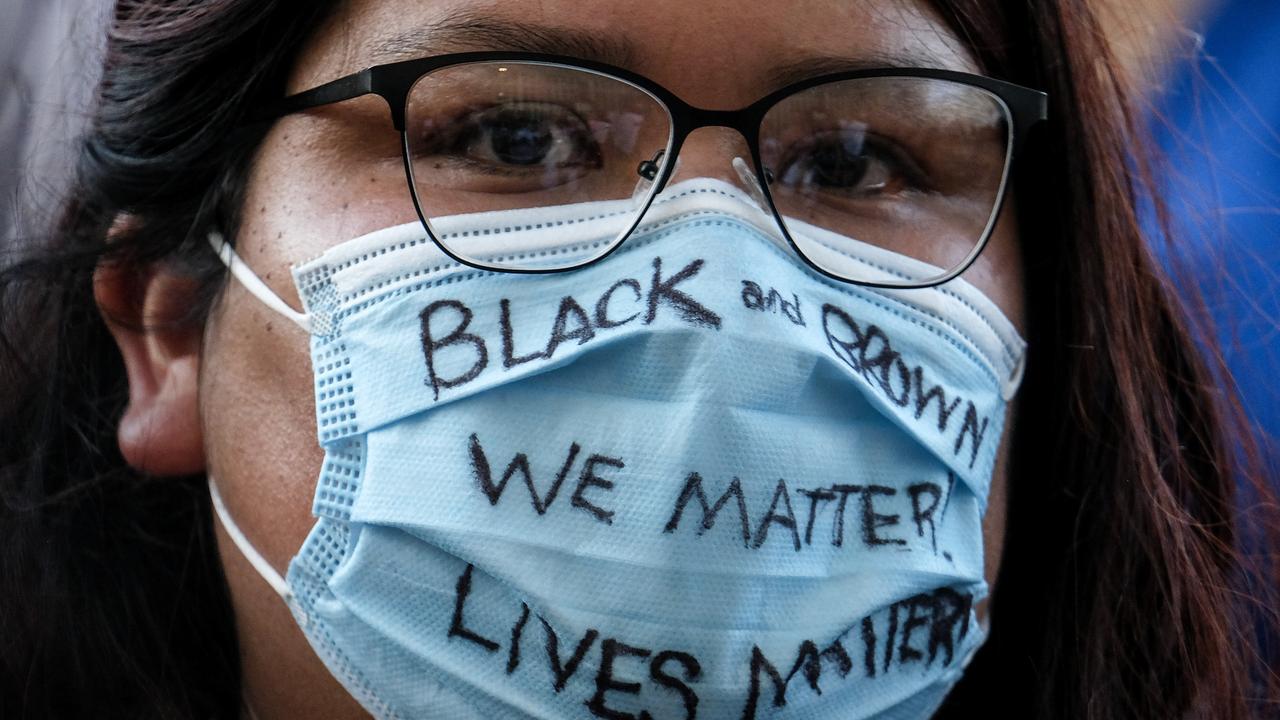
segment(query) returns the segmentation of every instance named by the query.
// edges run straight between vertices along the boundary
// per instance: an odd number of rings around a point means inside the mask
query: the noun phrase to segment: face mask
[[[496,274],[458,265],[436,249],[417,224],[389,228],[339,245],[292,271],[305,312],[290,311],[215,238],[224,259],[255,294],[311,331],[318,437],[326,455],[314,498],[315,526],[281,579],[239,532],[210,481],[217,512],[239,548],[285,599],[318,655],[353,696],[379,718],[926,718],[935,711],[985,637],[973,607],[984,595],[982,521],[1006,407],[1020,380],[1024,343],[993,303],[961,280],[925,290],[878,291],[826,279],[809,270],[774,234],[771,218],[731,185],[701,178],[671,187],[650,207],[644,224],[608,259],[579,271],[545,275]],[[468,233],[492,252],[571,253],[595,241],[592,219],[608,209],[574,206],[457,217],[448,232]],[[911,261],[867,246],[844,257],[895,274]]]

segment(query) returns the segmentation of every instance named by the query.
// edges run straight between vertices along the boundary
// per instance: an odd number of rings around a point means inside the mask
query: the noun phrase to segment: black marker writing
[[[539,618],[544,628],[546,635],[546,647],[549,661],[554,677],[554,690],[558,693],[562,691],[569,680],[576,671],[586,654],[597,638],[598,632],[594,629],[589,629],[576,645],[567,662],[562,660],[559,651],[559,638],[555,631],[545,619]]]
[[[552,359],[565,346],[581,346],[597,338],[600,332],[612,330],[637,321],[647,325],[657,322],[664,307],[682,321],[700,329],[718,330],[722,324],[720,316],[679,286],[695,278],[706,264],[702,259],[693,260],[673,275],[664,277],[662,257],[653,257],[651,276],[647,287],[637,278],[618,279],[591,302],[583,302],[576,296],[565,296],[560,299],[544,345],[517,347],[517,337],[528,337],[517,332],[517,326],[531,321],[509,298],[500,298],[497,319],[503,370],[510,370],[535,361]],[[459,299],[434,301],[421,312],[421,340],[427,368],[427,384],[432,388],[434,400],[439,400],[442,390],[460,387],[475,380],[488,366],[488,341],[478,333],[469,331],[474,317],[474,311]],[[444,366],[467,368],[451,375],[441,368],[442,354],[448,352],[450,361]]]
[[[740,522],[743,546],[748,548],[751,537],[745,500],[739,479],[734,477],[724,492],[713,506],[708,506],[707,497],[702,487],[702,478],[697,472],[690,473],[676,502],[670,519],[662,531],[666,533],[673,533],[678,527],[688,502],[692,499],[697,499],[702,511],[702,520],[696,533],[700,535],[713,528],[718,514],[731,498],[735,499]]]
[[[957,406],[963,402],[966,410],[952,450],[958,456],[968,437],[970,449],[969,466],[973,466],[985,435],[989,419],[980,417],[973,401],[954,397],[949,403],[945,391],[938,385],[927,386],[921,366],[910,368],[899,352],[894,350],[889,336],[876,325],[861,326],[845,311],[831,304],[824,304],[822,310],[823,329],[833,354],[879,390],[885,398],[898,407],[908,408],[914,404],[915,419],[920,420],[931,405],[936,407],[936,424],[939,432],[946,433]]]
[[[603,329],[610,329],[622,326],[636,319],[640,315],[638,311],[620,319],[611,319],[609,311],[614,294],[623,287],[629,288],[634,294],[634,299],[637,303],[644,297],[640,282],[633,279],[624,279],[618,281],[602,294],[595,305],[594,321],[597,327]]]
[[[638,715],[622,712],[607,706],[605,696],[608,691],[638,695],[641,689],[640,682],[624,681],[614,676],[614,665],[617,660],[624,657],[647,658],[652,654],[650,650],[625,644],[609,637],[602,643],[602,657],[595,680],[595,693],[585,703],[593,715],[610,720],[651,720],[649,713],[643,711]]]
[[[806,326],[802,311],[800,300],[796,294],[792,293],[792,299],[789,303],[776,289],[770,288],[767,295],[759,285],[753,281],[742,280],[743,289],[741,295],[744,307],[761,312],[780,313],[796,326]]]
[[[559,694],[565,691],[581,669],[595,664],[597,669],[593,682],[594,692],[583,702],[593,716],[615,720],[653,720],[653,714],[645,710],[631,715],[608,705],[609,693],[639,695],[643,680],[649,680],[657,687],[675,694],[684,708],[686,720],[696,720],[699,700],[695,687],[703,672],[701,663],[690,653],[672,649],[653,650],[633,645],[615,637],[603,636],[596,628],[587,628],[580,637],[565,637],[545,618],[531,611],[527,604],[520,602],[520,610],[510,630],[510,644],[505,665],[505,673],[525,672],[522,658],[525,630],[530,617],[536,617],[543,630],[546,667],[550,674],[550,691]],[[499,643],[465,626],[466,604],[471,599],[474,567],[469,564],[459,576],[452,618],[447,635],[451,639],[457,637],[481,648],[487,657],[502,649]],[[638,664],[648,671],[629,671],[625,664]],[[597,648],[600,653],[595,663],[588,659]]]
[[[536,487],[527,454],[522,452],[516,453],[506,467],[500,480],[495,483],[489,459],[477,435],[473,432],[468,438],[468,452],[476,485],[484,495],[491,506],[497,506],[511,478],[517,474],[521,476],[530,496],[530,504],[538,516],[545,515],[558,496],[563,484],[573,467],[581,449],[577,443],[571,443],[564,460],[545,494],[540,496]],[[587,498],[585,493],[592,488],[600,488],[600,493],[613,490],[614,482],[598,474],[597,467],[604,466],[622,470],[625,466],[622,460],[593,453],[584,463],[578,477],[578,481],[570,501],[573,507],[583,510],[604,524],[612,524],[614,512],[601,507]]]
[[[685,720],[696,720],[698,697],[689,684],[697,680],[702,672],[700,663],[692,654],[671,650],[666,650],[656,654],[650,668],[650,676],[654,682],[675,692],[680,696],[686,712]],[[677,678],[666,671],[665,667],[671,660],[682,665],[682,678]]]
[[[910,597],[892,604],[888,609],[883,666],[878,667],[878,648],[880,643],[873,614],[863,617],[856,627],[863,644],[863,676],[872,679],[894,668],[922,663],[928,668],[941,657],[942,666],[950,665],[955,660],[955,646],[966,637],[973,596],[945,587]],[[763,702],[780,709],[789,702],[788,693],[797,675],[814,695],[822,696],[824,678],[830,678],[833,670],[836,678],[845,679],[853,671],[854,661],[839,638],[822,649],[811,638],[800,642],[786,675],[779,669],[789,665],[775,663],[758,646],[754,646],[745,668],[748,678],[748,690],[741,719],[756,720]],[[899,623],[900,613],[906,619]]]
[[[785,707],[787,703],[786,693],[790,681],[799,672],[814,694],[821,695],[820,683],[823,659],[834,662],[837,674],[842,678],[847,676],[852,668],[852,664],[842,644],[838,640],[820,652],[813,640],[805,640],[800,643],[795,660],[789,673],[784,677],[758,647],[753,647],[750,662],[750,678],[747,698],[742,716],[743,720],[751,720],[756,717],[761,691],[761,675],[765,676],[771,681],[772,705],[776,708]]]
[[[512,327],[510,300],[503,297],[500,301],[500,316],[499,323],[502,346],[503,364],[507,369],[548,357],[545,350],[519,355],[516,350]]]
[[[879,672],[888,672],[895,661],[901,666],[922,661],[929,668],[942,655],[941,664],[950,665],[955,658],[955,645],[967,636],[973,595],[944,587],[930,592],[918,594],[895,603],[889,607],[884,639],[884,651]],[[862,635],[866,652],[864,669],[867,677],[876,677],[877,669],[875,661],[877,640],[874,620],[870,616],[862,620]]]
[[[442,300],[431,303],[420,313],[421,337],[428,373],[428,383],[433,391],[433,398],[438,400],[441,389],[456,387],[467,383],[476,378],[488,364],[488,353],[483,339],[476,335],[466,332],[474,315],[469,308],[457,300]],[[438,374],[436,366],[437,354],[443,349],[467,344],[473,349],[475,356],[472,365],[465,371],[451,378],[443,378]],[[451,331],[439,337],[433,330],[433,322],[439,322],[435,315],[450,311],[458,313],[460,318]]]
[[[752,533],[751,502],[740,479],[734,476],[714,503],[710,503],[705,481],[698,472],[689,474],[673,505],[669,518],[662,530],[666,534],[675,534],[679,529],[691,504],[697,506],[694,534],[700,537],[712,531],[722,514],[736,515],[736,522],[728,532],[736,532],[745,548],[758,549],[769,541],[770,531],[785,530],[791,547],[797,551],[814,545],[818,527],[825,521],[830,523],[829,543],[835,547],[843,547],[846,531],[846,511],[851,497],[856,498],[854,521],[863,545],[868,548],[907,545],[907,540],[891,533],[890,529],[903,524],[903,513],[884,512],[889,506],[909,504],[911,522],[916,526],[916,537],[925,538],[924,527],[929,526],[931,547],[936,554],[936,522],[944,495],[939,484],[926,482],[911,485],[905,494],[889,486],[839,484],[818,488],[791,488],[785,479],[778,480],[768,505],[757,509],[762,511]],[[793,507],[792,494],[808,499],[801,502],[803,529]]]
[[[785,708],[798,692],[820,696],[837,681],[848,679],[860,664],[862,678],[876,678],[897,668],[916,674],[912,666],[951,665],[957,658],[957,648],[969,632],[973,595],[944,587],[905,598],[880,611],[860,618],[843,634],[824,645],[812,639],[799,639],[794,656],[772,657],[756,644],[739,659],[745,691],[741,719],[755,720],[763,707]],[[589,627],[567,636],[524,603],[512,604],[509,648],[505,660],[505,672],[548,672],[550,693],[574,692],[593,716],[613,720],[654,720],[653,711],[625,712],[610,704],[624,695],[644,697],[644,684],[673,694],[683,707],[686,720],[695,720],[699,706],[697,686],[704,673],[703,665],[694,655],[679,650],[644,647]],[[479,657],[501,657],[497,628],[483,630],[465,626],[466,606],[473,594],[473,576],[483,578],[469,564],[458,577],[455,604],[447,635],[478,648]],[[543,627],[545,665],[529,671],[521,658],[524,649],[538,634],[525,638],[531,616]],[[845,642],[861,642],[861,664],[856,662]],[[575,681],[582,668],[596,667],[592,678],[585,672]],[[491,611],[477,616],[494,617]]]
[[[800,551],[801,544],[794,514],[785,481],[779,480],[769,507],[757,530],[752,546],[757,549],[766,541],[770,525],[776,523],[791,531],[795,551]],[[780,499],[786,513],[780,513],[778,509]]]
[[[520,617],[512,628],[510,646],[507,665],[505,670],[508,675],[512,674],[518,666],[520,661],[520,642],[526,625],[530,615],[530,610],[527,604],[521,602],[522,609]]]
[[[888,544],[905,545],[906,541],[900,538],[884,538],[877,532],[878,528],[898,525],[900,516],[897,514],[889,515],[877,513],[873,505],[875,496],[879,495],[886,496],[895,496],[897,492],[894,488],[872,485],[861,489],[860,498],[861,502],[863,542],[868,546],[886,545]]]
[[[487,457],[477,435],[474,433],[470,435],[468,447],[475,479],[491,505],[497,505],[511,477],[519,471],[529,492],[532,506],[538,515],[543,515],[554,501],[558,494],[563,482],[580,450],[578,443],[572,443],[564,462],[547,491],[545,497],[540,497],[535,486],[526,453],[517,453],[507,466],[500,481],[495,484]]]
[[[806,545],[811,545],[814,526],[816,521],[819,504],[824,504],[835,499],[835,493],[827,489],[800,489],[796,492],[810,499],[808,517],[805,528],[804,541]],[[843,537],[843,500],[840,521],[840,532],[836,534],[833,544],[840,547]]]
[[[662,304],[670,305],[683,320],[696,326],[719,329],[721,324],[720,317],[683,291],[677,290],[675,286],[695,276],[701,270],[705,260],[699,259],[691,262],[678,272],[665,280],[662,279],[662,261],[660,257],[654,257],[652,281],[648,295],[648,309],[645,319],[645,324],[651,324],[655,320],[658,308]]]
[[[579,483],[572,497],[572,505],[588,512],[607,525],[612,523],[614,512],[600,507],[587,500],[584,494],[588,487],[598,487],[606,490],[612,490],[614,486],[613,482],[595,474],[596,465],[603,465],[619,469],[625,468],[624,463],[619,459],[596,455],[592,455],[585,464],[581,473]]]
[[[545,357],[552,357],[560,345],[566,342],[576,340],[578,345],[584,344],[595,337],[595,332],[586,312],[572,296],[565,296],[561,300],[545,353]]]
[[[911,499],[912,513],[912,519],[917,529],[917,537],[924,537],[924,524],[928,523],[930,530],[930,541],[935,555],[937,551],[936,524],[934,518],[934,514],[940,504],[942,496],[942,488],[936,484],[926,482],[911,485],[907,489]],[[928,500],[921,499],[926,495],[930,496]]]
[[[448,638],[460,637],[482,647],[489,652],[495,652],[499,647],[498,643],[482,636],[475,632],[465,627],[463,614],[466,601],[470,594],[473,570],[473,566],[468,565],[456,583],[455,604],[451,622],[448,632]]]

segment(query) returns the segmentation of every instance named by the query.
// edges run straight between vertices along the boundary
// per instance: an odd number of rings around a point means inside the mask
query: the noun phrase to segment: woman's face
[[[705,2],[596,0],[588,5],[571,0],[501,1],[350,0],[341,6],[303,49],[288,83],[288,92],[297,92],[376,64],[450,51],[519,49],[531,26],[538,34],[620,51],[628,68],[657,81],[696,107],[739,109],[777,87],[770,79],[810,61],[819,72],[834,70],[834,63],[897,62],[980,73],[974,58],[926,3],[909,0],[797,0],[787,3],[711,0]],[[282,574],[314,522],[310,509],[323,452],[317,444],[308,336],[270,311],[234,282],[213,310],[205,335],[199,382],[201,423],[208,471],[216,477],[233,517],[262,554]],[[401,170],[398,140],[383,100],[369,96],[282,118],[266,137],[250,177],[238,250],[249,265],[283,298],[299,308],[288,267],[342,241],[417,218]],[[276,717],[363,717],[363,713],[316,658],[284,605],[219,530],[220,547],[237,615],[247,698],[261,720]],[[964,277],[994,300],[1021,330],[1023,314],[1019,248],[1012,217],[1006,212],[985,252]],[[732,130],[717,128],[698,131],[683,146],[676,180],[703,175],[738,182],[730,161],[745,152],[745,141]],[[987,582],[994,583],[1003,535],[1005,463],[998,463],[984,526]]]

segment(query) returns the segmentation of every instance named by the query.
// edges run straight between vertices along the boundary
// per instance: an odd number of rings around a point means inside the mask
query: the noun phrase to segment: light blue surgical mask
[[[477,271],[448,260],[412,224],[388,228],[334,247],[292,271],[305,310],[297,313],[273,295],[215,236],[215,246],[249,290],[311,332],[318,439],[326,454],[314,496],[315,525],[282,579],[237,528],[211,483],[216,510],[237,546],[285,599],[318,655],[354,697],[379,718],[925,718],[935,711],[985,637],[973,607],[984,595],[982,520],[1008,402],[1019,384],[1025,343],[993,303],[962,280],[926,290],[871,290],[820,277],[789,252],[752,200],[726,183],[701,178],[668,188],[628,243],[603,262],[572,273],[526,276]],[[453,218],[448,232],[469,233],[491,253],[573,253],[590,245],[600,206],[571,206]],[[834,236],[826,244],[847,263],[872,263],[886,273],[911,271],[909,259]]]

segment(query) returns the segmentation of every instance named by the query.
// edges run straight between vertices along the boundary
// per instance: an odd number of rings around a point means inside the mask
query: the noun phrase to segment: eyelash
[[[508,105],[493,104],[485,106],[473,106],[452,114],[444,124],[449,131],[431,136],[431,142],[416,151],[423,155],[447,154],[453,162],[465,163],[473,170],[488,175],[515,177],[526,175],[535,168],[545,169],[545,165],[534,163],[523,169],[517,164],[497,164],[468,157],[467,148],[486,132],[492,132],[494,126],[485,124],[487,114],[493,115],[496,120],[502,120],[502,113],[509,113],[519,119],[531,118],[549,125],[551,133],[560,132],[569,134],[575,150],[585,147],[587,156],[575,162],[559,162],[553,167],[562,168],[581,167],[599,168],[603,163],[600,150],[591,139],[586,122],[570,109],[558,104],[525,101]],[[549,112],[542,118],[533,116],[549,108],[560,114],[553,118]],[[557,139],[553,138],[551,149],[557,148]],[[576,127],[569,126],[569,122],[575,123]]]
[[[907,191],[929,193],[935,190],[924,168],[903,148],[902,144],[882,135],[876,134],[868,134],[861,138],[860,155],[878,159],[888,167],[892,173],[903,178]],[[780,168],[788,168],[801,153],[822,147],[823,141],[835,139],[838,143],[840,130],[814,131],[800,146],[787,148],[787,153],[779,164]]]

